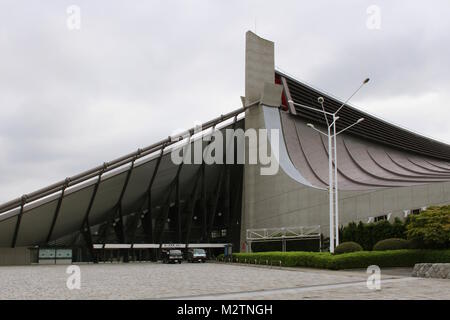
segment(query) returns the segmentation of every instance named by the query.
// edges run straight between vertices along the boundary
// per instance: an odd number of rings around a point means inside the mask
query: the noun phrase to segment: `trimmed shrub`
[[[450,263],[450,250],[404,250],[372,251],[363,251],[333,255],[327,252],[274,252],[252,253],[236,253],[232,255],[234,262],[245,263],[277,266],[290,267],[304,267],[336,270],[358,268],[366,268],[371,265],[377,265],[381,268],[386,267],[412,267],[417,263]],[[224,255],[219,255],[218,260],[222,259]]]
[[[348,253],[352,252],[363,251],[363,248],[358,243],[354,242],[345,242],[343,243],[342,243],[335,248],[335,254],[339,254]]]
[[[373,248],[373,251],[379,251],[394,250],[409,249],[411,245],[409,241],[404,239],[396,238],[392,238],[388,239],[382,240],[376,243]]]

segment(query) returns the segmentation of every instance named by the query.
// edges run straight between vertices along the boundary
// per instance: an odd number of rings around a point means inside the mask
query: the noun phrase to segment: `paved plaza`
[[[265,267],[215,263],[197,264],[188,263],[169,265],[158,263],[131,263],[127,264],[90,264],[80,265],[81,275],[81,288],[69,290],[66,283],[69,276],[66,272],[67,265],[44,265],[0,267],[0,299],[450,299],[450,280],[426,279],[410,277],[411,269],[390,269],[382,270],[381,290],[369,290],[366,285],[367,275],[364,270],[339,271],[293,268],[269,268]]]

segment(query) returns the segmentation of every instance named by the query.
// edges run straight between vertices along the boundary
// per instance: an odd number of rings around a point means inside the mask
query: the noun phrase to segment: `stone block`
[[[446,279],[450,279],[450,263],[422,263],[418,264],[415,264],[412,274],[413,277],[431,278]]]

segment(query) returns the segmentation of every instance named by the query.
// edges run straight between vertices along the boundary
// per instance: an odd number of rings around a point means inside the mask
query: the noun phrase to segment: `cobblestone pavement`
[[[373,291],[366,288],[367,274],[363,271],[334,271],[310,269],[278,268],[270,268],[218,263],[169,265],[157,263],[131,263],[129,264],[94,264],[81,265],[81,289],[68,290],[66,283],[69,276],[66,272],[67,266],[58,265],[40,266],[0,267],[0,299],[160,299],[175,298],[214,299],[450,299],[450,280],[422,279],[409,277],[411,270],[382,270],[383,278],[380,291]]]

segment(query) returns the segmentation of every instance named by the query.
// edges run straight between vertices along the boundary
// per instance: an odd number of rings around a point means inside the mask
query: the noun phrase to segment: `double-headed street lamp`
[[[330,226],[330,252],[334,254],[335,242],[336,240],[336,246],[339,245],[339,216],[338,199],[337,150],[336,139],[338,135],[365,120],[361,118],[354,123],[336,133],[336,123],[339,118],[337,114],[347,103],[362,87],[364,85],[369,82],[369,78],[366,78],[354,93],[333,113],[325,111],[324,104],[324,98],[319,96],[318,101],[321,106],[321,110],[294,102],[290,99],[288,102],[303,108],[323,113],[324,115],[327,127],[327,133],[315,128],[313,124],[309,123],[306,125],[309,127],[328,137],[328,147],[329,169],[329,204]],[[332,117],[331,125],[328,120],[328,116]],[[334,170],[333,167],[333,161],[334,163]]]

